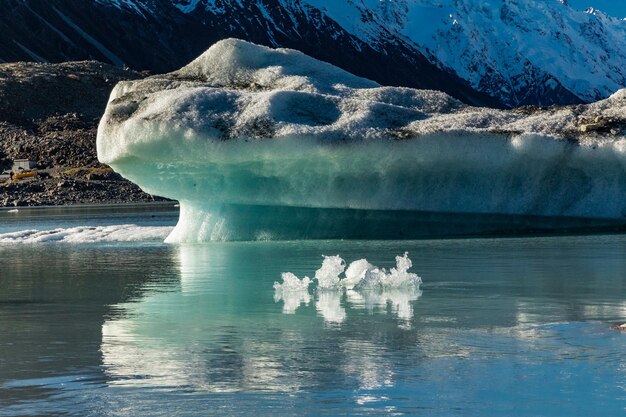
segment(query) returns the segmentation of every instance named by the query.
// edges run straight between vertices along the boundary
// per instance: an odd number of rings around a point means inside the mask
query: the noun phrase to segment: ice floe
[[[283,313],[292,314],[303,304],[308,305],[312,298],[316,298],[316,309],[326,322],[338,324],[346,320],[347,312],[342,303],[343,298],[354,309],[366,309],[371,312],[378,310],[386,312],[388,308],[401,320],[407,321],[413,318],[412,302],[417,300],[421,295],[420,285],[422,281],[418,275],[407,270],[413,266],[407,252],[402,256],[396,256],[396,267],[389,270],[372,265],[365,259],[352,261],[346,270],[346,262],[338,255],[324,257],[322,265],[316,272],[314,281],[305,276],[302,280],[289,271],[281,274],[283,283],[274,282],[274,302],[283,301]],[[316,284],[314,296],[309,293],[309,287],[315,280]]]
[[[154,241],[159,241],[164,239],[172,231],[172,227],[166,226],[142,226],[130,224],[122,225],[96,226],[79,226],[67,228],[58,228],[46,230],[30,229],[0,234],[0,244],[26,244],[56,242],[69,243],[123,242]]]

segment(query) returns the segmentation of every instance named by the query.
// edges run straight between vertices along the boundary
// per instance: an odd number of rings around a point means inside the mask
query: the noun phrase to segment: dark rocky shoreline
[[[80,178],[53,178],[22,182],[16,182],[0,185],[0,207],[39,206],[52,206],[78,204],[108,204],[164,201],[164,199],[155,197],[145,193],[135,185],[123,179],[88,180]]]
[[[39,176],[15,181],[0,181],[0,207],[84,204],[103,204],[148,202],[165,200],[145,193],[139,188],[98,162],[96,150],[96,136],[98,123],[106,105],[111,90],[116,83],[122,80],[137,79],[147,75],[94,61],[83,61],[58,64],[43,64],[27,62],[0,64],[0,172],[10,169],[13,160],[24,158],[37,162]]]

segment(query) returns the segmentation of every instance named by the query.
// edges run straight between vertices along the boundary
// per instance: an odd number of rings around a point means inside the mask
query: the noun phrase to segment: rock
[[[580,132],[585,133],[600,129],[600,125],[597,123],[591,123],[589,124],[585,124],[580,126]]]
[[[0,172],[11,167],[12,159],[27,158],[37,161],[40,167],[49,168],[52,175],[57,176],[71,167],[83,167],[101,169],[102,165],[97,161],[95,141],[98,121],[105,107],[112,85],[122,80],[133,79],[143,76],[136,72],[93,61],[56,64],[22,63],[0,64]],[[41,178],[36,187],[25,182],[0,184],[0,206],[29,205],[53,205],[77,203],[104,203],[134,201],[153,201],[152,197],[119,176],[101,174],[79,188],[73,189],[69,179]],[[107,180],[106,187],[99,184],[99,180]]]

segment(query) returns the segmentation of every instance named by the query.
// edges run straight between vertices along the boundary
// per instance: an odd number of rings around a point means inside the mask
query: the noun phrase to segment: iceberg
[[[98,129],[97,146],[99,160],[138,185],[146,192],[180,201],[180,219],[167,242],[220,240],[318,238],[406,238],[580,228],[625,228],[626,219],[626,90],[621,90],[604,100],[587,105],[506,110],[470,107],[441,92],[397,87],[384,87],[291,49],[272,49],[232,38],[216,43],[194,61],[175,72],[117,84],[113,91]]]

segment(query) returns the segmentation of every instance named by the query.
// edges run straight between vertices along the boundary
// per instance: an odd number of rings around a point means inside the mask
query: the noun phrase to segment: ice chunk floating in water
[[[321,267],[315,273],[315,278],[318,288],[335,288],[339,286],[340,282],[339,275],[345,271],[345,261],[337,255],[338,256],[325,256]]]
[[[275,302],[283,301],[283,312],[287,314],[291,314],[295,312],[300,305],[304,304],[308,305],[310,301],[310,295],[308,291],[308,288],[311,282],[310,277],[306,277],[300,279],[292,273],[287,272],[281,274],[283,282],[282,284],[275,282],[273,287],[275,291],[274,298]]]
[[[80,226],[68,228],[59,228],[47,230],[43,230],[31,229],[8,233],[0,234],[0,244],[28,244],[53,242],[72,243],[120,242],[157,241],[164,239],[172,231],[172,227],[164,226],[141,226],[130,224],[123,225],[97,226]]]
[[[324,257],[322,265],[315,273],[316,289],[316,308],[325,321],[331,323],[342,323],[347,317],[346,309],[340,304],[345,291],[346,298],[353,308],[367,308],[370,312],[376,309],[387,310],[387,306],[391,305],[391,311],[404,321],[409,320],[414,316],[411,302],[417,300],[422,294],[419,288],[422,281],[418,275],[407,270],[413,266],[407,252],[402,256],[396,256],[396,266],[389,271],[371,264],[365,259],[353,261],[346,270],[346,262],[338,255]],[[289,271],[281,274],[283,283],[274,282],[274,302],[283,301],[283,313],[292,314],[303,304],[308,305],[311,299],[308,289],[312,282],[306,275],[302,280]]]
[[[617,92],[609,98],[586,106],[517,109],[509,111],[469,107],[440,92],[381,86],[293,50],[268,48],[233,39],[218,42],[193,62],[176,72],[118,84],[114,89],[98,130],[98,158],[150,193],[180,200],[180,220],[169,241],[304,238],[409,238],[425,236],[507,232],[541,229],[595,227],[623,228],[626,222],[626,89]]]

